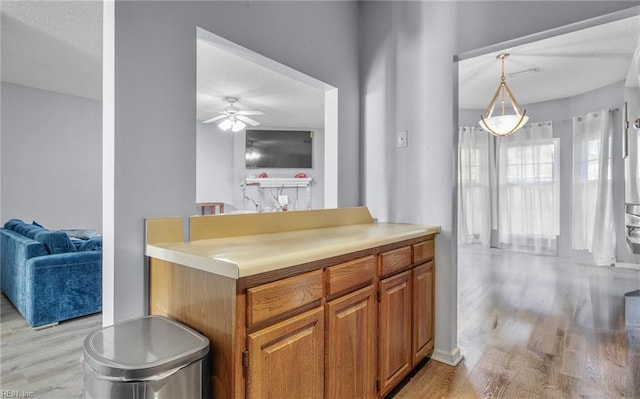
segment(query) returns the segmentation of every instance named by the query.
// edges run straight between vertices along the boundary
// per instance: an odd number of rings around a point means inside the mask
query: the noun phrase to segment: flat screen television
[[[312,168],[312,151],[313,131],[285,130],[248,130],[246,132],[246,147],[245,155],[247,169],[264,168]]]

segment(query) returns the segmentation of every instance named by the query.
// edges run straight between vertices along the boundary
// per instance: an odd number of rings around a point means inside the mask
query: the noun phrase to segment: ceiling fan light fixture
[[[226,131],[231,130],[234,132],[238,132],[246,128],[247,124],[254,126],[260,125],[260,122],[248,117],[247,115],[264,115],[263,111],[255,110],[240,110],[233,105],[237,102],[237,97],[226,97],[225,99],[229,104],[229,106],[219,113],[223,114],[203,121],[202,123],[209,123],[222,119],[218,126],[221,130]]]
[[[502,53],[495,57],[501,61],[501,80],[495,93],[491,101],[485,111],[481,116],[479,123],[482,128],[491,134],[498,137],[502,137],[510,135],[514,133],[530,120],[525,111],[521,109],[518,103],[515,99],[510,89],[506,83],[505,77],[504,60],[510,54],[506,53]],[[505,114],[505,107],[507,97],[510,102],[515,114]],[[498,102],[500,100],[501,115],[492,116]]]
[[[233,122],[232,131],[234,132],[238,132],[245,128],[246,126],[246,124],[239,120],[235,120],[237,121]]]
[[[233,123],[229,118],[226,118],[219,123],[218,127],[224,131],[226,131],[230,129],[232,127]]]

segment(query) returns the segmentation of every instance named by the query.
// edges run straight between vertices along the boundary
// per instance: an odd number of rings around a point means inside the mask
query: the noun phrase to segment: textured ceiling
[[[304,128],[322,128],[324,124],[324,91],[294,79],[225,50],[203,38],[197,38],[197,120],[204,120],[217,116],[229,103],[225,101],[225,97],[238,97],[238,102],[234,105],[241,110],[258,110],[265,114],[250,117],[259,122],[261,127]]]
[[[505,59],[506,80],[516,99],[521,105],[575,96],[626,79],[634,52],[639,42],[640,16],[629,18],[558,36],[503,50],[511,55]],[[496,52],[460,61],[459,66],[459,108],[484,109],[491,99],[500,81],[500,63],[495,57],[500,52]],[[509,77],[510,73],[527,70],[538,67],[538,73]]]
[[[96,99],[101,99],[102,49],[102,1],[0,1],[1,80],[42,89]],[[623,20],[504,50],[512,54],[506,61],[506,74],[538,67],[539,73],[516,77],[506,77],[519,103],[524,104],[574,96],[625,79],[628,72],[632,54],[638,43],[640,16]],[[234,96],[239,98],[238,109],[259,109],[266,114],[255,118],[265,126],[299,126],[320,127],[322,123],[322,91],[278,74],[199,40],[197,53],[202,55],[198,61],[197,119],[202,119],[213,116],[227,105],[223,97]],[[485,108],[499,82],[499,63],[493,53],[461,61],[459,65],[459,100],[461,108]]]
[[[9,82],[56,92],[101,100],[102,78],[102,1],[0,1],[1,71],[1,81]]]

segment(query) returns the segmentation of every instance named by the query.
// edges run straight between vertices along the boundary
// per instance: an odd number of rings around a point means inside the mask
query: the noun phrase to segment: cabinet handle
[[[623,153],[622,155],[623,159],[627,158],[629,153],[628,146],[628,131],[629,127],[628,110],[628,104],[626,101],[624,104],[623,116],[622,131],[623,136],[622,139],[622,149]]]

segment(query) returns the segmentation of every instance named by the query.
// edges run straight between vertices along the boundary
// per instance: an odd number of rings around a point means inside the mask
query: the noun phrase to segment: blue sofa
[[[99,236],[83,240],[72,238],[62,231],[51,231],[35,223],[29,224],[17,219],[12,219],[5,223],[4,228],[0,228],[0,289],[33,328],[37,328],[69,319],[94,313],[100,312],[102,305],[102,242]]]

